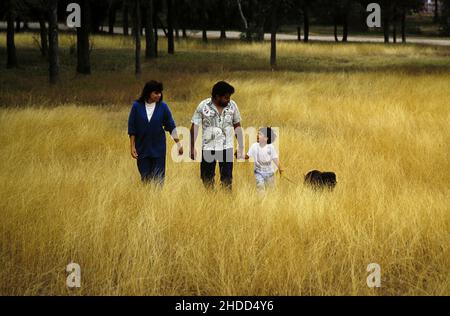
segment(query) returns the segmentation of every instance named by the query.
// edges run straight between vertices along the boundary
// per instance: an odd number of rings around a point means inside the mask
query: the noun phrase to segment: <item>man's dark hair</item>
[[[221,82],[217,82],[213,87],[212,92],[212,96],[213,98],[217,96],[221,97],[226,95],[229,94],[231,95],[235,93],[235,90],[233,86],[224,81],[219,81]]]
[[[163,88],[163,84],[160,82],[153,80],[146,82],[140,97],[137,101],[141,103],[145,103],[149,99],[152,92],[160,92],[162,95]],[[161,100],[162,102],[163,98],[161,95]]]
[[[273,144],[271,143],[275,142],[277,136],[274,131],[273,131],[271,127],[262,127],[264,128],[260,128],[259,131],[260,132],[266,137],[268,138],[267,144]]]

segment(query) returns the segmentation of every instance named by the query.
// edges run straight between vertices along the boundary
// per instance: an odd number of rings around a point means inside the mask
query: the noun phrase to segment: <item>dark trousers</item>
[[[215,171],[217,161],[219,164],[220,178],[222,185],[228,189],[232,189],[233,158],[233,149],[229,149],[222,151],[202,151],[202,160],[200,166],[201,174],[201,178],[203,182],[206,187],[210,188],[214,187]]]
[[[141,175],[142,182],[149,182],[153,181],[157,183],[162,185],[164,183],[165,173],[165,162],[166,158],[165,157],[151,158],[147,157],[147,158],[138,159],[137,162],[138,169]]]

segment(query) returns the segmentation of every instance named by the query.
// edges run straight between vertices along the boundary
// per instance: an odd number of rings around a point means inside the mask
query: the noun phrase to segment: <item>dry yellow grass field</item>
[[[279,71],[273,72],[267,69],[269,46],[265,44],[179,42],[177,55],[145,63],[143,78],[135,79],[132,74],[132,47],[120,37],[94,39],[93,64],[98,66],[90,78],[73,77],[73,58],[67,53],[72,40],[68,35],[62,36],[62,83],[56,88],[46,87],[45,61],[40,60],[29,35],[18,35],[18,49],[26,64],[19,70],[1,71],[0,148],[0,295],[404,295],[450,295],[450,144],[449,51],[444,49],[408,46],[310,44],[279,43]],[[141,184],[135,163],[130,156],[126,131],[128,111],[142,84],[151,77],[166,83],[165,97],[179,126],[189,126],[191,116],[199,101],[207,97],[214,81],[226,79],[238,89],[235,98],[241,109],[244,127],[270,125],[280,127],[280,157],[289,179],[296,181],[298,186],[278,177],[275,189],[262,198],[256,193],[251,163],[235,164],[233,192],[207,191],[201,186],[198,163],[176,163],[168,158],[166,184],[162,190]],[[302,176],[312,168],[337,172],[338,184],[334,192],[315,192],[303,186]],[[72,290],[66,287],[66,265],[72,261],[81,264],[81,288]],[[367,288],[368,263],[379,263],[382,270],[382,288]],[[6,45],[0,41],[2,57]]]

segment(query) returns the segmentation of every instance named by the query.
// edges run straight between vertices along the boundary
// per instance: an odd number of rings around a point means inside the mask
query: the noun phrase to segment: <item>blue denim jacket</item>
[[[172,116],[172,114],[167,104],[163,102],[159,102],[156,104],[154,112],[150,122],[148,120],[145,104],[135,101],[132,106],[129,116],[128,123],[128,134],[136,136],[136,148],[139,158],[155,158],[164,157],[166,154],[166,137],[165,132],[172,133],[176,126],[176,124]]]

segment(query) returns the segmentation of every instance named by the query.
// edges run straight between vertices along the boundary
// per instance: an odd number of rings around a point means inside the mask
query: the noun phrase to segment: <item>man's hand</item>
[[[134,145],[133,147],[132,145],[131,150],[131,155],[133,159],[138,159],[138,156],[137,151]]]
[[[192,160],[196,160],[197,156],[197,152],[195,148],[196,147],[191,147],[190,152],[190,157]]]
[[[284,173],[285,169],[284,169],[280,167],[279,166],[278,171],[280,175],[280,176]]]

